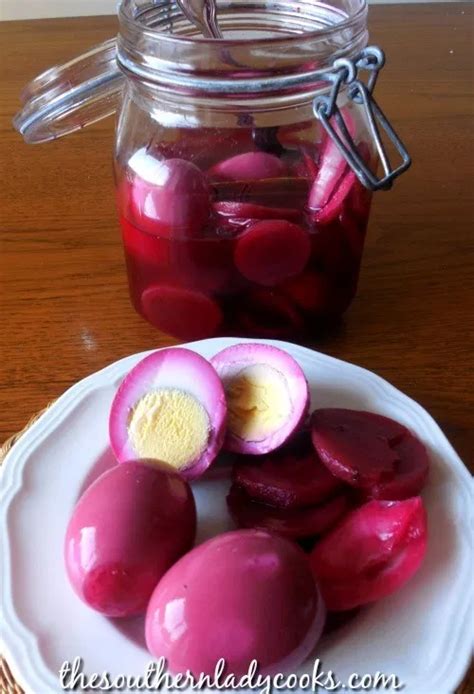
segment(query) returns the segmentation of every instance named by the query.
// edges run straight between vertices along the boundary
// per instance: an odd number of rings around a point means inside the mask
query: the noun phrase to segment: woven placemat
[[[24,690],[17,684],[12,674],[4,657],[0,655],[0,694],[24,694]],[[2,464],[6,455],[16,442],[30,426],[36,422],[48,408],[46,408],[39,413],[33,416],[23,430],[9,438],[0,448],[0,465]],[[463,682],[457,690],[455,694],[474,694],[474,661],[470,667]],[[37,694],[45,694],[43,693],[34,693]]]

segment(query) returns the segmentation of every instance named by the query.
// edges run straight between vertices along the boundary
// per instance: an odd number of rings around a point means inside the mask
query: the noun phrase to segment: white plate
[[[2,560],[3,650],[19,683],[32,694],[62,691],[56,678],[61,663],[82,656],[86,673],[108,671],[113,674],[141,675],[150,659],[143,645],[142,620],[111,621],[86,608],[75,596],[66,579],[62,555],[64,531],[76,501],[89,482],[113,462],[108,445],[107,423],[110,403],[121,378],[144,354],[127,357],[74,385],[25,433],[9,453],[3,465],[1,518]],[[379,377],[363,369],[293,344],[270,342],[287,350],[302,365],[311,386],[313,406],[339,406],[371,410],[393,417],[412,428],[429,449],[433,464],[429,483],[423,495],[428,509],[430,534],[428,554],[420,572],[399,593],[363,611],[351,624],[322,641],[317,653],[325,670],[332,669],[342,682],[352,673],[395,673],[404,684],[403,694],[447,694],[455,689],[467,667],[473,645],[472,614],[472,578],[473,554],[469,530],[473,505],[471,477],[436,423],[421,407]],[[225,508],[225,481],[208,481],[194,484],[199,516],[199,540],[232,527]],[[191,344],[193,349],[207,358],[239,339],[213,339]]]

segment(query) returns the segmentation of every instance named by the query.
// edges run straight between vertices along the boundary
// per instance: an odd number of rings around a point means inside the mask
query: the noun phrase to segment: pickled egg
[[[152,466],[143,462],[131,462],[126,465],[118,465],[105,472],[86,490],[77,503],[67,529],[64,552],[67,573],[73,589],[86,604],[107,616],[122,617],[144,612],[148,601],[158,581],[172,564],[193,545],[196,528],[196,513],[194,499],[189,485],[173,470],[166,466]]]
[[[119,462],[144,458],[167,463],[187,479],[194,479],[204,472],[215,459],[224,440],[227,409],[223,386],[213,366],[199,354],[184,348],[170,348],[156,351],[142,360],[130,371],[121,384],[112,403],[109,421],[109,430],[111,446]]]
[[[289,354],[278,348],[268,345],[249,343],[243,343],[223,349],[210,360],[224,384],[228,410],[228,421],[225,448],[231,451],[256,455],[270,452],[284,443],[303,421],[309,407],[309,393],[307,381],[300,366]]]
[[[247,671],[252,660],[256,658],[261,672],[272,673],[297,668],[310,653],[321,634],[325,616],[325,609],[305,555],[294,543],[265,531],[255,530],[241,530],[222,534],[195,548],[176,563],[159,582],[150,601],[146,617],[146,641],[151,654],[157,658],[164,656],[171,672],[184,672],[189,669],[196,678],[202,673],[212,674],[220,657],[225,659],[227,672],[240,676]]]

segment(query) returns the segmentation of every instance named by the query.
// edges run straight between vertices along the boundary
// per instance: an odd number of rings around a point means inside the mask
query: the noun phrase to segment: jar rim
[[[312,85],[317,89],[336,59],[352,57],[367,45],[367,0],[275,0],[269,4],[264,0],[217,0],[220,29],[229,38],[211,39],[202,37],[181,11],[175,0],[163,0],[158,4],[152,0],[123,0],[119,12],[120,28],[117,43],[117,62],[126,76],[139,81],[144,87],[158,85],[168,89],[179,90],[184,94],[197,93],[243,94],[284,90]]]
[[[198,44],[202,46],[212,45],[221,47],[245,46],[249,41],[249,37],[235,38],[210,38],[199,35],[188,36],[178,35],[163,32],[143,24],[133,15],[132,7],[135,0],[122,0],[119,5],[118,14],[120,25],[135,30],[166,43],[178,46]],[[319,39],[350,28],[355,23],[366,15],[368,10],[368,0],[358,0],[358,6],[355,10],[340,21],[334,23],[327,27],[299,33],[289,33],[282,36],[271,36],[252,39],[255,43],[276,46],[292,43],[298,38],[306,40]],[[314,1],[313,6],[330,7],[327,3]],[[218,7],[220,0],[215,0]]]

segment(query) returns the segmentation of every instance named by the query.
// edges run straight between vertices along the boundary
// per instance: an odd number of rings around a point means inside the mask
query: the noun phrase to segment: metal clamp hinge
[[[371,190],[388,189],[392,186],[393,180],[409,168],[411,160],[407,150],[373,97],[373,93],[379,72],[385,64],[385,56],[380,48],[374,46],[365,48],[355,59],[341,59],[334,62],[332,71],[326,74],[324,78],[333,83],[329,94],[315,97],[313,104],[314,113],[321,123],[363,185]],[[372,172],[360,154],[355,142],[348,129],[337,103],[339,91],[345,85],[348,90],[348,95],[351,100],[363,106],[369,126],[384,172],[383,177],[377,177],[376,173]],[[382,140],[380,127],[393,144],[403,161],[393,169]],[[366,70],[370,73],[366,84],[357,77],[360,70]]]

